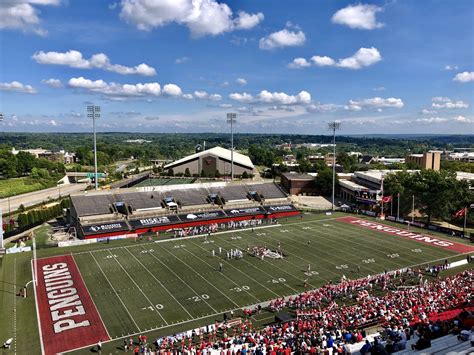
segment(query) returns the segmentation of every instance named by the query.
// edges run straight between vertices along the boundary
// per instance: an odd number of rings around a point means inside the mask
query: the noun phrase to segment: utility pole
[[[397,221],[399,220],[399,216],[400,204],[400,192],[398,192],[397,197]]]
[[[0,226],[0,249],[2,249],[2,251],[4,247],[3,232],[3,221],[2,210],[0,207],[0,221],[1,225]]]
[[[413,225],[414,220],[415,206],[414,208],[415,204],[415,197],[416,196],[412,195],[412,221],[411,221]]]
[[[94,168],[95,173],[94,177],[95,183],[95,190],[98,190],[98,182],[97,161],[97,155],[96,134],[96,125],[95,123],[96,119],[100,118],[100,110],[101,112],[100,106],[90,105],[88,106],[87,107],[87,117],[92,119],[93,121],[93,129],[94,151]]]
[[[341,128],[341,123],[336,121],[335,121],[328,124],[328,128],[333,131],[333,157],[332,166],[333,170],[332,189],[332,211],[336,210],[335,209],[335,175],[336,153],[335,132]]]
[[[234,153],[233,134],[233,124],[236,123],[236,119],[237,115],[236,113],[227,113],[227,123],[230,123],[231,129],[231,181],[235,180],[234,179],[234,157],[233,159]]]

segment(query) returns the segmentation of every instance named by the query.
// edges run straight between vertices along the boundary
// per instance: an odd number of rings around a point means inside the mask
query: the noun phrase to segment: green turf
[[[142,181],[134,186],[135,187],[153,186],[168,185],[189,184],[194,182],[196,178],[153,178]]]
[[[279,297],[303,292],[303,280],[307,278],[311,287],[318,287],[330,280],[338,282],[343,274],[350,278],[355,278],[450,257],[452,261],[464,257],[450,251],[341,222],[326,216],[305,214],[303,219],[295,218],[280,221],[282,225],[248,231],[237,231],[210,236],[209,243],[204,243],[204,238],[182,239],[154,242],[128,240],[70,248],[52,248],[38,250],[38,257],[72,253],[103,320],[111,336],[119,339],[104,345],[107,352],[114,352],[122,343],[120,338],[129,334],[148,333],[150,339],[212,323],[217,319],[222,320],[223,312],[270,300]],[[16,277],[26,281],[30,278],[29,254],[7,255],[2,266],[3,291],[0,295],[0,319],[7,319],[7,327],[0,328],[0,336],[6,339],[11,332],[10,314],[14,297],[7,292],[14,287],[4,282],[12,282],[12,273],[16,268]],[[18,353],[26,353],[30,346],[39,344],[34,309],[34,298],[25,299],[17,299],[21,309],[30,317],[17,318],[17,339]],[[224,250],[239,248],[245,251],[249,247],[265,245],[275,250],[279,243],[287,257],[282,260],[258,259],[246,254],[242,260],[227,260],[222,256],[210,254],[213,249],[218,253],[219,246]],[[271,314],[263,314],[260,325],[273,318]],[[224,273],[217,271],[220,261],[224,266]],[[312,275],[304,275],[310,263]]]

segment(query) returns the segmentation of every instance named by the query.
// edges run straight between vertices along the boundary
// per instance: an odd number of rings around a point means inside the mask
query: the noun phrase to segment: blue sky
[[[340,120],[345,134],[378,133],[474,133],[473,93],[474,89],[474,3],[469,0],[445,1],[368,1],[362,2],[323,0],[277,1],[265,0],[253,1],[177,0],[169,1],[121,0],[3,0],[0,4],[0,112],[4,113],[3,131],[25,131],[82,132],[91,130],[91,123],[85,115],[86,104],[101,105],[102,115],[97,127],[102,131],[155,132],[226,132],[225,112],[236,112],[238,116],[237,132],[325,134],[327,121]]]

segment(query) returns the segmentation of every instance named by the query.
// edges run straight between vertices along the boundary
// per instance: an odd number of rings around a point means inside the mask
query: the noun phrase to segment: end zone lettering
[[[36,297],[41,333],[41,339],[45,355],[49,355],[66,352],[74,349],[94,344],[100,340],[104,341],[110,338],[82,278],[74,259],[71,255],[63,255],[54,257],[37,259],[37,274],[38,284],[36,288]]]
[[[354,217],[342,217],[336,219],[339,221],[379,231],[391,235],[409,239],[429,245],[443,248],[460,253],[465,253],[474,251],[474,248],[468,245],[453,241],[445,240],[431,236],[410,232],[410,231],[379,223],[372,222],[367,220],[361,219]]]
[[[85,315],[85,311],[76,289],[70,273],[66,263],[58,263],[50,265],[43,265],[43,274],[51,316],[53,323],[54,332],[58,333],[79,327],[85,327],[90,325],[90,320],[84,320],[77,323],[72,317],[79,315]]]
[[[373,229],[395,234],[401,236],[425,242],[444,247],[453,245],[453,243],[446,241],[437,239],[437,238],[425,236],[420,234],[412,233],[408,231],[376,223],[366,221],[357,219],[350,222],[357,224]]]

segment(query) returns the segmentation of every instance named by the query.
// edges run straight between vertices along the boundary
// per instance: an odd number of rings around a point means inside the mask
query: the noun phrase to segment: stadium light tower
[[[96,119],[100,118],[100,106],[91,105],[87,105],[87,117],[92,119],[93,121],[93,129],[94,151],[94,165],[95,173],[94,177],[95,183],[95,190],[98,190],[98,182],[97,161],[97,156],[96,135],[96,127],[95,123]]]
[[[234,178],[234,160],[233,158],[234,154],[233,135],[233,124],[236,123],[236,119],[237,115],[236,113],[227,113],[227,123],[230,123],[231,129],[231,179],[233,182]]]
[[[335,177],[336,151],[336,145],[335,138],[336,130],[339,130],[341,127],[341,123],[337,121],[333,121],[335,122],[331,122],[328,124],[328,128],[333,131],[333,169],[332,190],[332,211],[336,210],[335,209]]]

